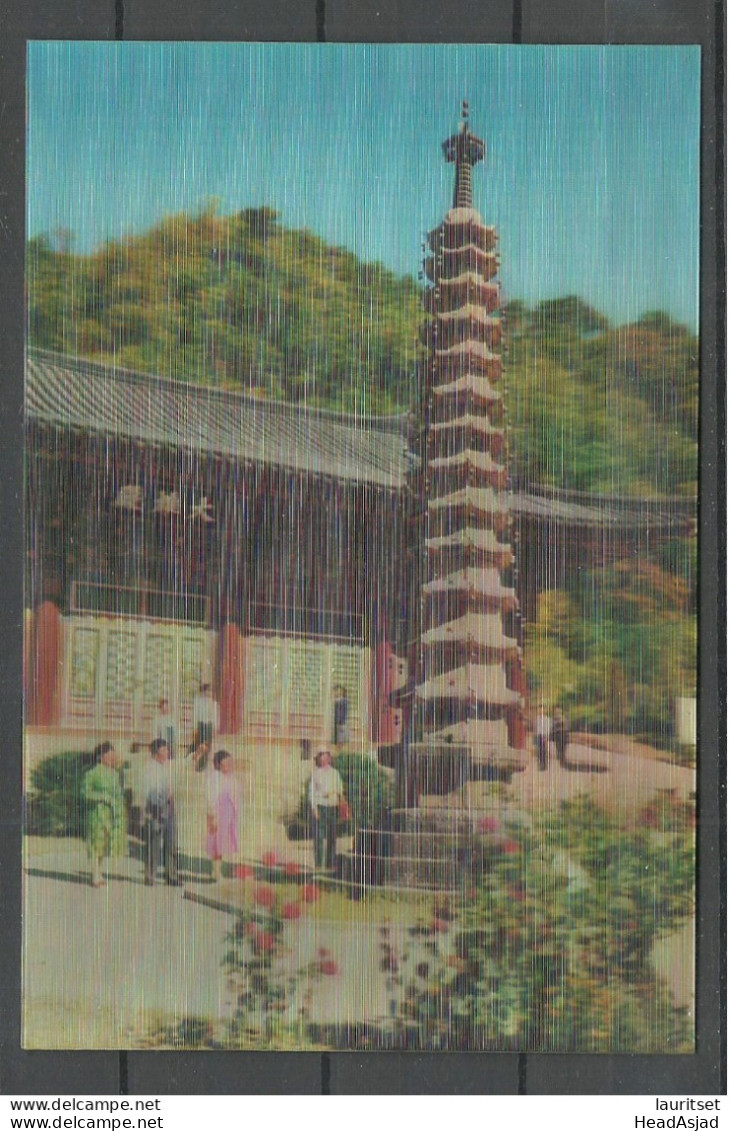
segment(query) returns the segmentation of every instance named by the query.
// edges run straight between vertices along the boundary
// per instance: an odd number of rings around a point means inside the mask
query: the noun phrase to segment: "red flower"
[[[283,905],[281,913],[283,918],[289,920],[295,920],[300,918],[302,914],[301,903],[289,902]]]
[[[326,958],[330,956],[330,951],[325,948],[319,948],[317,951],[317,957],[322,958]]]
[[[278,858],[276,853],[272,851],[268,851],[262,855],[261,859],[263,864],[269,867],[273,867],[277,865],[278,861]]]
[[[478,822],[478,831],[484,833],[498,833],[501,829],[502,825],[500,819],[496,817],[485,817]]]
[[[435,919],[432,925],[432,929],[438,932],[446,932],[449,930],[450,924],[442,919]]]
[[[333,976],[339,974],[339,968],[337,963],[330,959],[321,962],[319,968],[322,973],[328,976]]]
[[[285,872],[287,876],[295,877],[299,875],[302,870],[301,865],[295,862],[288,862],[285,866]]]
[[[505,854],[512,855],[518,854],[521,850],[521,846],[517,841],[511,840],[503,841],[502,850]]]
[[[244,880],[251,878],[256,874],[252,867],[245,865],[238,865],[235,869],[235,874],[236,878]]]
[[[254,939],[254,946],[260,951],[266,953],[271,952],[275,946],[275,940],[274,936],[266,932],[260,932]]]
[[[254,897],[257,904],[262,907],[271,908],[275,905],[276,899],[276,894],[273,888],[265,886],[260,886],[255,889]]]
[[[320,893],[318,887],[312,884],[308,884],[303,886],[301,893],[301,899],[307,903],[314,903],[319,897]]]

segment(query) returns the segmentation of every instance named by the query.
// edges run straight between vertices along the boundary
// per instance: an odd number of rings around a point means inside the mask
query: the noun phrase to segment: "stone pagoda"
[[[421,547],[419,648],[416,663],[414,718],[417,741],[410,749],[410,762],[418,767],[416,793],[429,792],[427,766],[447,754],[460,765],[454,780],[477,776],[507,779],[526,765],[523,707],[524,686],[513,573],[512,521],[507,490],[507,445],[502,390],[502,330],[496,229],[485,224],[472,201],[472,168],[485,157],[485,144],[470,132],[467,102],[459,131],[442,145],[446,161],[455,165],[454,205],[428,239],[425,273],[431,284],[425,295],[427,319],[424,331],[427,354],[423,377],[415,500],[419,499]]]
[[[486,225],[472,203],[471,168],[485,157],[485,144],[470,132],[466,102],[459,132],[444,143],[445,160],[456,165],[453,207],[428,238],[425,343],[428,351],[422,371],[420,406],[412,438],[412,472],[409,484],[409,545],[404,546],[404,580],[412,645],[408,661],[414,676],[398,698],[408,717],[395,758],[399,806],[391,811],[387,827],[360,829],[353,856],[369,882],[434,890],[454,888],[483,867],[484,819],[494,801],[469,782],[506,781],[526,767],[523,703],[524,689],[508,490],[506,431],[502,395],[501,323],[496,230]]]

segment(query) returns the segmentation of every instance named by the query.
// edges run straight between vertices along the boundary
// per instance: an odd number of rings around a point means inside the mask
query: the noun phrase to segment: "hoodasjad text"
[[[698,1116],[673,1115],[665,1118],[655,1118],[635,1116],[635,1128],[639,1131],[648,1131],[648,1129],[672,1129],[672,1131],[703,1131],[703,1129],[718,1128],[719,1124],[719,1115],[709,1118]]]

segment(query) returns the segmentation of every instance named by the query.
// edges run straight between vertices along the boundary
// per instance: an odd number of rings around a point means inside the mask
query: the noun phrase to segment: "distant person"
[[[229,751],[222,749],[215,752],[213,759],[213,772],[208,779],[207,840],[207,851],[212,863],[212,874],[214,882],[221,878],[223,862],[227,859],[234,858],[238,851],[238,835],[240,808],[240,796],[234,775],[235,763]]]
[[[96,747],[93,753],[94,765],[84,776],[81,788],[81,795],[86,807],[86,840],[91,867],[91,885],[97,888],[105,884],[105,879],[102,875],[102,865],[106,858],[125,855],[127,845],[127,829],[125,796],[121,773],[121,759],[110,742],[104,742]]]
[[[340,807],[344,797],[343,783],[340,775],[333,765],[331,753],[327,750],[322,750],[316,756],[311,778],[309,791],[314,827],[314,846],[316,867],[330,869],[334,866],[336,850],[336,838]]]
[[[193,699],[193,719],[194,739],[195,743],[207,742],[211,747],[219,727],[219,707],[212,694],[211,684],[202,684],[199,692]]]
[[[546,771],[549,763],[549,745],[552,726],[552,721],[550,717],[543,706],[541,706],[536,717],[535,732],[539,771]]]
[[[566,766],[566,753],[569,742],[570,734],[570,727],[568,715],[559,708],[554,710],[551,732],[551,738],[554,743],[557,758],[560,765]]]
[[[338,749],[346,745],[349,741],[349,701],[346,689],[343,685],[339,685],[335,689],[334,712],[333,744]]]
[[[177,852],[177,833],[174,788],[170,759],[169,745],[162,739],[154,739],[150,745],[151,758],[147,768],[145,787],[145,885],[154,886],[159,865],[164,865],[166,882],[170,886],[179,886]]]
[[[186,757],[192,759],[195,771],[200,773],[206,770],[209,758],[211,746],[210,742],[206,741],[196,741],[189,748]]]
[[[163,739],[169,747],[171,758],[175,759],[177,751],[177,723],[171,712],[169,699],[161,698],[158,704],[158,712],[153,723],[153,738]]]

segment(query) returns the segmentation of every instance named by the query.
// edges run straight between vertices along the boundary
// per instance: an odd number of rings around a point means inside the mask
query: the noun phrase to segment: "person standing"
[[[540,705],[536,720],[535,733],[537,748],[539,771],[547,771],[549,760],[549,744],[552,725],[550,717],[547,713],[545,707]]]
[[[195,772],[202,773],[206,770],[210,752],[210,743],[206,741],[198,741],[193,743],[186,754],[186,758],[191,759]]]
[[[212,863],[212,874],[214,882],[221,878],[223,864],[226,858],[235,857],[238,851],[238,836],[240,805],[239,794],[234,776],[234,762],[231,754],[222,748],[213,755],[213,771],[208,780],[207,843],[207,851]]]
[[[551,730],[551,738],[554,743],[558,761],[563,767],[566,763],[566,753],[569,742],[570,733],[569,718],[560,708],[556,708],[554,712]]]
[[[328,750],[322,750],[316,756],[310,783],[310,798],[314,827],[315,864],[317,868],[333,868],[335,860],[337,827],[341,802],[345,799],[342,778],[332,764],[332,756]]]
[[[346,689],[343,685],[339,685],[335,689],[334,712],[333,744],[338,749],[346,745],[349,740],[349,701]]]
[[[170,755],[173,760],[176,756],[177,750],[177,725],[171,711],[168,699],[162,698],[158,705],[158,713],[154,720],[153,731],[154,738],[163,739],[167,744],[170,750]]]
[[[213,696],[210,684],[202,684],[199,692],[193,699],[193,718],[194,740],[196,745],[202,742],[207,742],[211,747],[219,727],[219,707]]]
[[[147,769],[145,801],[145,884],[153,887],[160,862],[164,865],[166,882],[170,886],[179,886],[177,854],[177,834],[174,789],[170,761],[170,749],[163,739],[154,739],[150,745],[151,759]]]
[[[97,746],[93,752],[94,766],[84,776],[81,788],[81,795],[86,805],[86,840],[91,866],[91,885],[98,888],[106,882],[102,875],[103,859],[123,855],[126,850],[126,808],[122,778],[120,773],[121,761],[110,741]]]

